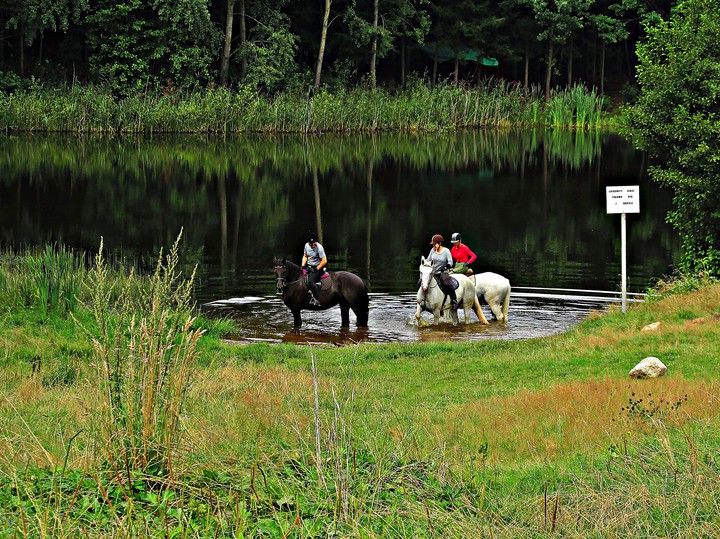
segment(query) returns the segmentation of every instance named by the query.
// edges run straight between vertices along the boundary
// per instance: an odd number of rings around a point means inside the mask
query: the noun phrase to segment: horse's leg
[[[494,297],[488,301],[488,305],[489,305],[495,319],[499,321],[503,321],[502,311],[499,303],[497,298]]]
[[[351,307],[356,316],[356,327],[368,327],[369,309],[369,297],[367,292],[367,288],[363,288],[356,296],[351,304]]]
[[[439,308],[435,308],[433,311],[434,323],[436,325],[438,325],[440,320],[440,314],[441,312]]]
[[[363,306],[362,306],[352,308],[356,316],[356,327],[367,327],[368,325],[369,312],[369,308]]]
[[[508,313],[510,298],[510,288],[508,285],[508,287],[505,294],[502,307],[503,318],[503,322],[507,323],[508,319]]]
[[[294,323],[295,327],[300,327],[302,324],[301,316],[300,312],[301,312],[300,308],[297,308],[292,310],[293,317],[294,319]]]
[[[341,320],[341,327],[349,327],[349,312],[350,308],[348,303],[344,300],[340,300]]]

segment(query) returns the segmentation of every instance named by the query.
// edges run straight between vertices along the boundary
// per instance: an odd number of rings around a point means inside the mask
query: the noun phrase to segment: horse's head
[[[286,259],[280,259],[274,256],[273,263],[273,270],[275,274],[277,292],[282,294],[287,284],[287,276],[288,270],[287,266]]]
[[[425,259],[425,257],[421,257],[421,262],[419,267],[420,275],[420,284],[423,291],[426,292],[430,284],[433,273],[433,267],[430,261]]]

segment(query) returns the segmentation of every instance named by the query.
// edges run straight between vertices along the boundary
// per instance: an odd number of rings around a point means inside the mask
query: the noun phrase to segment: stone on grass
[[[661,322],[657,321],[647,325],[643,327],[641,331],[652,331],[656,330],[661,326]]]
[[[655,378],[664,375],[667,369],[667,367],[656,357],[647,357],[639,363],[630,371],[629,376],[636,378]]]

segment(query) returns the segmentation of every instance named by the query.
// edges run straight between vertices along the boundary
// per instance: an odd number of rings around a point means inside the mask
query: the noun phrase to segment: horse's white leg
[[[437,308],[433,310],[434,324],[437,325],[439,324],[440,318],[440,309]]]
[[[416,310],[415,317],[419,326],[421,323],[421,314],[422,310],[420,304],[418,304]]]
[[[501,307],[498,302],[497,298],[493,297],[492,300],[488,301],[488,305],[489,305],[494,317],[499,321],[503,322],[503,316]]]
[[[507,323],[508,319],[508,313],[510,298],[510,286],[508,286],[503,301],[502,311],[504,319],[503,322]]]

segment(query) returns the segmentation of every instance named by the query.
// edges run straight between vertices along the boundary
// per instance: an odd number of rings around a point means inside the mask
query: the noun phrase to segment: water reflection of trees
[[[4,214],[0,241],[32,243],[57,240],[93,249],[101,236],[132,254],[171,244],[182,226],[190,249],[207,252],[219,265],[219,275],[232,274],[236,268],[278,254],[296,255],[307,230],[316,229],[335,256],[335,266],[356,270],[387,288],[414,279],[417,253],[426,251],[429,234],[461,230],[480,252],[482,266],[539,283],[565,262],[607,258],[597,244],[613,246],[612,233],[598,197],[604,197],[604,178],[627,178],[635,184],[645,168],[629,145],[610,134],[579,131],[537,131],[499,132],[495,130],[433,135],[391,134],[358,136],[278,137],[86,138],[41,137],[0,139],[0,208]],[[647,243],[656,265],[663,265],[671,239],[649,242],[662,226],[662,216],[641,216],[642,225],[629,228],[631,238]]]

